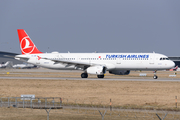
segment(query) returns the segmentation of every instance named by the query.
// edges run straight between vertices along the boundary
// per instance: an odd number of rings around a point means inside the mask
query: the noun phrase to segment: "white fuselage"
[[[29,68],[34,68],[35,66],[31,64],[18,64],[11,66],[14,68],[22,68],[20,69]]]
[[[2,64],[0,64],[0,68],[6,68],[6,65]]]
[[[108,70],[163,70],[172,68],[175,65],[173,61],[169,60],[167,56],[161,54],[155,53],[45,53],[41,54],[34,54],[18,55],[15,58],[19,60],[25,61],[32,64],[43,67],[53,69],[74,69],[85,70],[81,67],[83,64],[96,65],[102,65],[106,67],[108,72]],[[58,63],[55,62],[56,60],[63,61],[77,62],[81,64],[71,64],[63,63],[58,62]],[[28,58],[30,59],[23,59],[23,57]]]

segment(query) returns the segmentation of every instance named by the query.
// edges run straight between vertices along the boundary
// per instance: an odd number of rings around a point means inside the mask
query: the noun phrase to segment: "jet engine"
[[[86,70],[87,73],[90,74],[103,75],[106,73],[106,67],[102,66],[91,66],[93,67],[88,67]]]
[[[130,72],[130,70],[112,70],[108,72],[111,74],[120,75],[128,75]]]

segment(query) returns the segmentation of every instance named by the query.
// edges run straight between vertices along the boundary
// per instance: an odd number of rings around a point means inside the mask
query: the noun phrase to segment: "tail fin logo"
[[[25,49],[33,47],[28,45],[30,45],[30,43],[26,38],[24,39],[26,44],[25,45],[22,49]]]
[[[33,51],[35,47],[35,46],[30,39],[29,36],[24,37],[21,41],[21,51],[25,54],[31,54]]]

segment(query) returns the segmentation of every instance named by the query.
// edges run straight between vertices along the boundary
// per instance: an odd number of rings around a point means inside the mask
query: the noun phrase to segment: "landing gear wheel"
[[[159,77],[155,75],[154,74],[153,78],[156,79]]]
[[[156,74],[157,71],[155,69],[153,78],[155,79],[159,78],[158,77]]]
[[[81,76],[81,78],[87,78],[88,76],[88,74],[86,73],[82,73]]]
[[[104,75],[97,75],[98,78],[104,78]]]

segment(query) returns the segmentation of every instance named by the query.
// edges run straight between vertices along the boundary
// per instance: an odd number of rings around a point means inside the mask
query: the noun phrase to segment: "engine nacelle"
[[[104,75],[106,72],[106,67],[102,66],[91,66],[93,67],[88,67],[86,71],[88,74],[93,74],[100,75]]]
[[[111,74],[120,75],[128,75],[130,72],[130,70],[112,70],[108,72]]]

